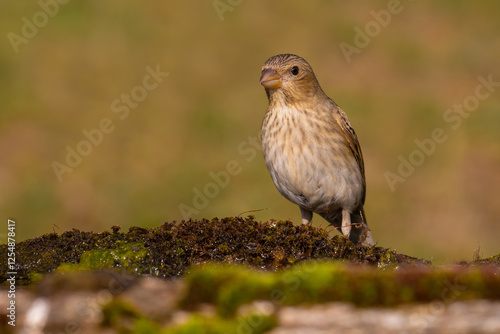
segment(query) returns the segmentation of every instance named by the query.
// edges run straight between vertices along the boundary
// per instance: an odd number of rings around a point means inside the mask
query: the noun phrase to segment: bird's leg
[[[342,210],[342,220],[341,231],[343,235],[348,239],[351,231],[351,223],[350,212],[349,212],[346,210]]]
[[[302,208],[300,208],[301,213],[302,217],[302,223],[303,225],[307,225],[311,222],[313,213],[311,212],[313,211],[309,211]]]

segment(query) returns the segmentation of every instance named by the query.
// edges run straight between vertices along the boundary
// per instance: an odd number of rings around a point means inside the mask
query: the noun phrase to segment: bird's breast
[[[278,110],[268,110],[262,126],[262,142],[265,161],[275,185],[283,196],[302,207],[315,211],[334,209],[334,206],[356,206],[361,200],[363,189],[360,169],[341,132],[331,126],[334,120],[322,119],[313,113],[283,107]]]

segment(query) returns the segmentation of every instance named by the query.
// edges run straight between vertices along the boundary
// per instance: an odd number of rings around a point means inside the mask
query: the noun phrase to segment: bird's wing
[[[348,119],[345,113],[339,106],[335,104],[334,111],[336,114],[334,118],[338,123],[343,132],[351,150],[351,151],[357,162],[362,176],[363,193],[362,200],[363,205],[365,201],[366,187],[365,174],[363,157],[360,145],[358,141],[357,136]]]

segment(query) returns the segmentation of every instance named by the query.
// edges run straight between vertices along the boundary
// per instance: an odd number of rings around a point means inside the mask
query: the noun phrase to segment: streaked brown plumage
[[[265,88],[270,103],[262,125],[261,136],[265,161],[274,183],[283,196],[300,207],[303,224],[309,224],[312,219],[312,212],[319,214],[341,231],[347,238],[356,243],[361,242],[366,245],[374,245],[375,242],[367,226],[363,208],[366,190],[363,157],[356,135],[344,111],[323,92],[310,66],[303,58],[290,54],[281,54],[268,59],[263,66],[260,82]]]

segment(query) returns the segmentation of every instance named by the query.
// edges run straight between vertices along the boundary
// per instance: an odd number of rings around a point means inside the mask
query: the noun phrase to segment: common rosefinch
[[[265,162],[275,185],[283,196],[300,207],[303,224],[309,224],[312,219],[312,212],[317,213],[341,231],[343,235],[355,243],[361,242],[365,245],[374,245],[375,242],[367,225],[363,208],[366,188],[362,152],[355,133],[344,111],[323,92],[310,65],[301,57],[290,54],[281,54],[270,58],[263,64],[260,82],[265,88],[269,104],[262,126],[261,135]]]

